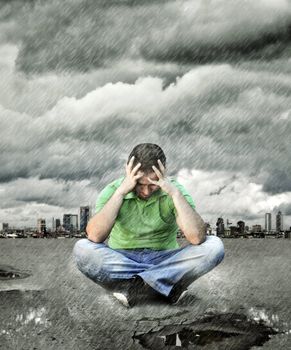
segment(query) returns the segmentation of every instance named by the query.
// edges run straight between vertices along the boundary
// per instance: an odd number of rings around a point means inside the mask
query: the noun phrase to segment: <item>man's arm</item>
[[[196,211],[192,208],[178,188],[177,188],[167,180],[165,176],[166,170],[162,163],[158,158],[159,169],[154,166],[151,166],[159,179],[159,181],[154,181],[148,177],[149,181],[159,186],[167,193],[171,196],[177,213],[176,216],[176,220],[177,224],[184,234],[187,240],[192,244],[197,245],[205,241],[206,231],[205,223]]]
[[[87,225],[86,230],[88,238],[92,241],[98,243],[105,241],[109,234],[115,222],[116,218],[118,214],[123,201],[124,195],[120,193],[119,189],[117,189],[108,201],[101,210],[90,219]]]
[[[135,185],[136,187],[137,180],[143,176],[143,172],[137,170],[141,167],[141,163],[139,163],[133,168],[134,159],[134,155],[130,160],[125,166],[126,172],[125,178],[120,186],[116,190],[101,210],[90,219],[87,225],[86,230],[89,239],[97,243],[101,243],[106,240],[114,224],[117,217],[125,195],[134,189]]]
[[[181,192],[177,189],[172,195],[173,202],[175,206],[177,213],[176,220],[177,224],[185,236],[188,241],[192,244],[197,245],[202,243],[205,241],[206,233],[205,223],[197,212],[190,205],[185,198]]]

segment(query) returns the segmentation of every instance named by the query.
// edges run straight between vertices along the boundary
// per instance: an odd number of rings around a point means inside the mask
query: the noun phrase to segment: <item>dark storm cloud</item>
[[[224,213],[230,213],[239,219],[243,215],[252,214],[259,217],[280,203],[290,201],[290,195],[267,193],[262,184],[270,182],[270,174],[284,165],[285,172],[291,173],[290,163],[288,159],[288,139],[291,132],[291,100],[288,83],[290,76],[261,72],[255,73],[225,65],[196,67],[165,87],[162,79],[157,77],[140,78],[133,84],[119,82],[97,87],[81,98],[63,97],[49,110],[37,117],[0,107],[0,176],[5,183],[0,183],[0,201],[4,210],[0,211],[0,219],[12,218],[24,222],[26,217],[35,218],[42,214],[51,217],[82,204],[94,203],[97,194],[104,186],[125,173],[125,163],[132,148],[138,143],[151,142],[159,144],[167,156],[168,176],[176,176],[179,172],[203,213],[217,218],[217,207]],[[184,178],[181,169],[186,171]]]
[[[143,57],[149,60],[154,60],[166,62],[192,63],[197,64],[205,64],[213,62],[237,62],[245,59],[252,60],[268,60],[284,56],[287,57],[291,54],[290,41],[291,24],[288,24],[281,32],[275,33],[264,33],[258,38],[251,37],[228,43],[222,41],[210,43],[199,42],[192,45],[191,38],[181,41],[174,41],[170,43],[152,42],[145,44],[141,49],[141,53]]]
[[[1,209],[17,208],[22,207],[22,210],[27,211],[26,205],[40,207],[45,205],[48,209],[50,206],[62,208],[67,207],[67,208],[78,207],[82,203],[87,203],[96,198],[96,190],[90,185],[89,181],[68,181],[52,179],[41,179],[38,177],[31,177],[26,179],[20,178],[10,182],[4,188],[0,188]]]
[[[76,1],[55,1],[48,2],[37,2],[32,11],[24,10],[19,19],[19,37],[21,47],[17,61],[18,68],[27,73],[66,70],[86,71],[114,64],[123,58],[153,60],[165,62],[191,63],[203,63],[227,61],[235,62],[247,59],[261,59],[268,60],[283,55],[290,56],[291,4],[285,1],[273,2],[263,1],[259,3],[234,1],[234,2],[191,1],[181,2],[155,1],[143,3],[138,1],[111,2],[82,0]]]
[[[279,211],[280,211],[284,214],[282,215],[291,215],[291,203],[284,203],[274,209],[274,211],[278,212]],[[288,228],[291,227],[290,225]]]
[[[24,74],[15,73],[15,61],[18,51],[17,46],[12,44],[0,45],[0,72],[1,76],[0,83],[0,105],[9,110],[27,114],[36,117],[53,108],[59,100],[65,97],[74,97],[79,99],[98,87],[102,86],[109,82],[113,84],[123,82],[133,84],[141,76],[150,76],[161,77],[165,87],[174,82],[177,76],[183,75],[190,68],[185,66],[180,66],[173,64],[159,65],[143,61],[138,62],[126,61],[119,62],[114,68],[100,69],[86,73],[74,72],[74,74],[60,74],[52,73],[44,75],[36,75],[32,77]]]
[[[261,183],[266,183],[265,191],[269,188],[268,174],[285,162],[287,171],[291,172],[290,165],[286,160],[287,138],[291,131],[291,99],[288,92],[281,94],[287,84],[285,76],[272,75],[264,73],[245,72],[227,65],[196,67],[165,88],[162,79],[151,77],[140,79],[134,84],[116,83],[97,88],[81,98],[67,97],[60,99],[56,105],[39,118],[2,109],[0,146],[2,150],[0,176],[5,182],[10,173],[11,180],[23,173],[25,177],[38,176],[42,179],[51,178],[66,180],[90,179],[99,189],[110,179],[123,174],[125,160],[134,145],[143,142],[152,142],[160,144],[168,156],[170,175],[177,173],[182,167],[204,169],[210,171],[225,170],[257,174],[263,171],[268,175],[261,177]],[[219,190],[219,185],[214,192]]]
[[[290,171],[285,170],[287,171],[276,169],[274,169],[269,175],[264,184],[263,189],[265,191],[272,194],[277,193],[291,192],[291,175]]]
[[[34,1],[32,0],[15,0],[7,1],[1,0],[0,3],[0,42],[17,42],[19,39],[19,35],[22,29],[19,27],[18,18],[22,16],[23,13],[27,13],[33,9]]]

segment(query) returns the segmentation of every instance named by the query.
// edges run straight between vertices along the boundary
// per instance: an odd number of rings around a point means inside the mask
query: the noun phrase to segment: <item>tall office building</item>
[[[2,223],[2,230],[4,231],[8,231],[9,227],[9,224],[7,223]]]
[[[40,218],[38,219],[37,220],[37,232],[45,235],[46,233],[46,220],[41,218]]]
[[[272,227],[271,218],[271,213],[266,213],[265,216],[265,231],[267,232],[271,232]]]
[[[52,221],[52,229],[54,232],[57,231],[57,230],[61,225],[60,219],[58,218],[55,219],[53,216]]]
[[[63,226],[66,231],[68,231],[73,232],[78,230],[78,215],[72,214],[64,214],[63,217]]]
[[[282,211],[279,211],[276,216],[276,231],[278,232],[283,231],[283,216],[281,212]]]
[[[217,236],[224,236],[225,231],[224,226],[224,222],[223,218],[219,218],[217,219],[216,228]]]
[[[64,214],[63,217],[63,226],[66,231],[70,231],[70,220],[71,214]]]
[[[237,224],[238,233],[243,235],[245,232],[245,222],[243,221],[238,221]]]
[[[55,218],[55,229],[57,230],[61,225],[61,221],[58,217],[56,220]]]
[[[71,226],[74,231],[78,230],[78,215],[76,214],[72,214],[71,217]]]
[[[81,207],[80,208],[80,230],[81,232],[85,232],[86,231],[86,227],[88,222],[90,218],[90,207],[88,206],[83,206]]]
[[[256,224],[252,226],[252,232],[256,233],[261,232],[262,232],[262,228],[261,225],[257,224]]]

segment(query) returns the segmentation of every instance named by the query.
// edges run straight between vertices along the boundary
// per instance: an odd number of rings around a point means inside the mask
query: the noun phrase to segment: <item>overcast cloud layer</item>
[[[1,152],[0,185],[1,207],[0,222],[8,222],[12,225],[34,225],[37,217],[61,217],[64,212],[77,212],[79,205],[93,204],[99,191],[108,183],[124,173],[124,164],[132,148],[140,142],[155,142],[164,149],[168,160],[168,174],[177,177],[189,190],[202,216],[213,223],[219,215],[234,221],[244,219],[252,223],[263,223],[264,212],[281,210],[291,216],[291,164],[288,158],[288,147],[291,130],[291,77],[289,56],[290,1],[260,1],[255,4],[223,1],[151,2],[146,5],[136,1],[119,3],[86,1],[14,2],[0,6],[1,29],[0,46],[0,148]]]
[[[107,66],[121,59],[135,59],[140,58],[165,62],[192,63],[205,63],[229,61],[234,62],[241,59],[269,59],[290,55],[290,44],[291,6],[288,0],[234,1],[154,1],[142,3],[141,1],[88,1],[55,0],[48,2],[37,2],[32,11],[28,6],[25,11],[20,12],[19,23],[23,29],[18,37],[21,41],[21,49],[17,60],[18,68],[27,72],[41,72],[51,70],[72,70],[87,71],[97,67]]]

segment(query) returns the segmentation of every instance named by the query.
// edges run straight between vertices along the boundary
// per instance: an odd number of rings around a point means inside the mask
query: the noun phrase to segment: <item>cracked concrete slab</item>
[[[71,254],[75,239],[62,240],[46,239],[30,240],[17,240],[9,239],[0,241],[1,264],[20,270],[32,271],[30,277],[23,279],[0,280],[1,297],[0,340],[0,349],[105,349],[145,349],[142,345],[133,340],[133,336],[149,332],[157,332],[168,326],[179,327],[188,325],[207,314],[221,315],[226,314],[238,314],[256,322],[261,322],[279,332],[259,349],[287,349],[291,341],[290,312],[291,308],[290,295],[291,280],[289,258],[291,242],[286,240],[224,240],[226,255],[222,264],[208,274],[200,278],[190,286],[188,295],[176,306],[171,306],[160,300],[144,300],[138,305],[131,309],[124,308],[106,291],[82,275],[75,267]],[[211,347],[219,349],[219,345],[213,343]],[[224,330],[232,331],[224,325]]]

